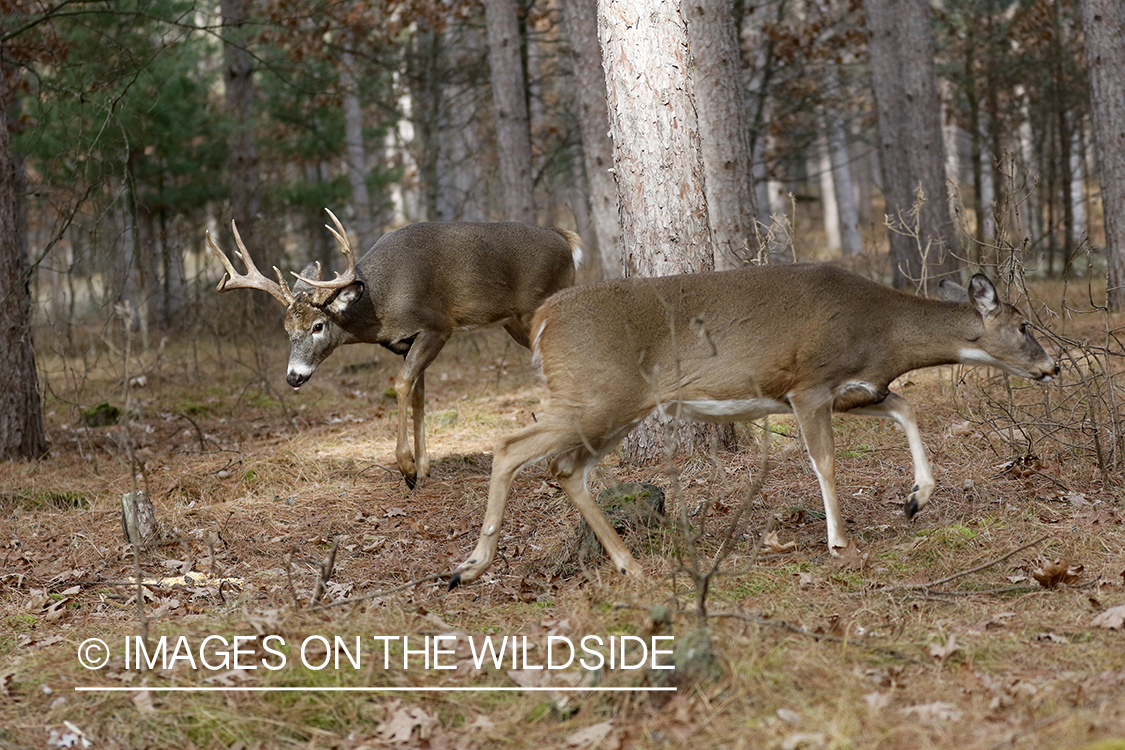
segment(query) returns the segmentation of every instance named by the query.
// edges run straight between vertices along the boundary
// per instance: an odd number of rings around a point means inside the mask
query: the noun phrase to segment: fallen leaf
[[[403,709],[396,700],[389,708],[390,717],[376,727],[376,731],[380,738],[390,743],[404,743],[409,742],[415,729],[419,730],[419,739],[428,739],[438,722],[436,718],[429,715],[421,708],[416,706]]]
[[[864,699],[872,713],[877,713],[889,706],[891,699],[891,692],[880,692],[876,691],[863,695]]]
[[[952,654],[961,649],[960,645],[956,644],[956,634],[951,634],[944,644],[940,644],[935,641],[929,644],[929,655],[940,662],[943,662]]]
[[[925,704],[904,708],[903,713],[912,714],[925,721],[955,721],[961,718],[962,712],[958,711],[952,704],[938,701],[933,703]]]
[[[801,716],[796,712],[786,708],[779,708],[776,713],[781,720],[793,726],[799,726],[802,722]]]
[[[989,619],[974,626],[973,629],[978,632],[985,632],[991,629],[1003,627],[1005,620],[1016,616],[1016,612],[1002,612],[994,615]]]
[[[1053,643],[1068,645],[1071,642],[1065,636],[1061,636],[1051,632],[1044,632],[1036,635],[1036,640],[1041,641],[1045,641]]]
[[[1125,630],[1125,605],[1120,605],[1104,611],[1095,617],[1091,624],[1096,627],[1110,629]]]
[[[785,738],[780,745],[781,750],[820,750],[826,747],[828,743],[827,735],[823,733],[795,733]]]
[[[779,532],[775,530],[769,533],[762,542],[762,548],[764,552],[782,554],[796,551],[796,542],[792,540],[782,543],[779,538]]]
[[[613,722],[604,722],[592,725],[579,730],[569,735],[566,740],[566,747],[581,748],[589,748],[600,744],[609,734],[613,728]]]
[[[132,701],[142,716],[155,713],[155,709],[152,698],[152,692],[149,690],[140,690],[132,696]]]
[[[1053,562],[1045,564],[1033,571],[1031,576],[1045,588],[1053,588],[1061,584],[1074,585],[1080,578],[1085,566],[1070,566],[1068,561],[1057,557]]]
[[[840,548],[833,548],[837,555],[836,560],[837,564],[845,568],[859,570],[863,569],[868,558],[868,553],[861,553],[853,540],[849,540],[846,547]]]
[[[465,731],[470,731],[478,730],[484,732],[486,732],[493,729],[495,725],[493,721],[483,714],[479,714],[474,720],[463,727]]]

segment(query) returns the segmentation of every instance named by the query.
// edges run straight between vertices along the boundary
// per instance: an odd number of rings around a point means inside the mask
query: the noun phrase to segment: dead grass
[[[42,747],[89,739],[93,747],[496,747],[997,748],[1125,747],[1125,633],[1091,626],[1098,612],[1125,603],[1125,514],[1119,475],[1103,472],[1081,429],[1058,440],[1047,425],[1032,425],[1031,450],[996,413],[994,403],[1041,404],[1042,388],[954,368],[915,374],[897,387],[917,409],[938,481],[934,501],[911,523],[900,506],[912,480],[905,440],[892,424],[838,418],[839,490],[849,530],[864,556],[841,564],[827,556],[818,487],[790,420],[776,420],[771,470],[707,602],[721,677],[669,694],[500,692],[75,692],[78,686],[335,687],[509,687],[536,683],[547,670],[473,669],[467,654],[485,635],[526,637],[541,661],[548,636],[649,636],[663,631],[651,607],[668,607],[677,639],[696,626],[690,581],[674,571],[681,538],[669,529],[635,550],[650,579],[626,583],[604,564],[565,580],[546,576],[542,564],[571,534],[577,514],[541,469],[529,469],[516,480],[497,563],[480,582],[448,593],[439,580],[345,607],[309,608],[319,563],[340,538],[326,602],[387,590],[451,568],[472,549],[484,511],[492,438],[532,420],[538,396],[527,356],[497,331],[456,338],[426,375],[433,471],[430,484],[410,494],[393,467],[394,402],[384,397],[397,358],[359,346],[337,352],[297,396],[281,389],[285,353],[279,332],[268,341],[210,344],[123,359],[108,353],[80,358],[45,357],[51,456],[36,464],[0,464],[0,747]],[[139,555],[144,574],[157,579],[193,571],[239,583],[151,586],[146,606],[149,639],[278,634],[292,650],[284,670],[128,669],[120,655],[123,639],[139,633],[131,548],[123,544],[118,500],[136,481],[154,499],[166,538]],[[705,553],[715,553],[719,533],[760,467],[757,449],[678,461],[680,493],[667,496],[672,516],[685,509]],[[371,636],[431,636],[454,634],[456,670],[425,670],[416,655],[407,670],[397,650],[386,670]],[[295,668],[295,645],[314,635],[360,637],[369,645],[361,669]],[[114,427],[81,428],[78,409],[104,400],[129,408],[129,419]],[[642,686],[661,677],[641,670],[568,670],[606,686]],[[81,668],[75,653],[90,636],[104,638],[117,653],[100,672]],[[671,489],[666,475],[621,466],[612,455],[594,481],[652,481]],[[1075,582],[1044,589],[1032,574],[1055,559],[1083,568]],[[772,519],[780,542],[796,542],[796,552],[756,554],[758,534]],[[988,563],[1041,536],[1044,541],[994,565]],[[1095,336],[1104,319],[1066,333]],[[981,570],[937,586],[929,583],[979,566]],[[741,427],[744,445],[756,445],[756,427]]]

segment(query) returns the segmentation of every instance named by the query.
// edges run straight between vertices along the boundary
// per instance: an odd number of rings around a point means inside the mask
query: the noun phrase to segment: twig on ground
[[[309,607],[317,605],[327,589],[328,582],[334,570],[335,562],[340,539],[336,537],[333,542],[333,545],[327,558],[318,563],[319,574],[309,603]]]
[[[824,641],[846,645],[850,645],[887,655],[908,662],[921,664],[926,663],[897,649],[870,644],[861,639],[846,638],[825,633],[817,633],[781,620],[774,620],[757,615],[735,612],[708,613],[707,618],[728,618],[779,629],[792,633],[808,637],[818,641]]]
[[[928,593],[955,593],[953,592],[941,592],[930,587],[938,586],[995,566],[1001,563],[1022,551],[1039,544],[1049,538],[1050,534],[1044,534],[1036,539],[1012,550],[996,558],[969,569],[950,575],[936,581],[914,584],[899,584],[880,589],[884,591],[909,590],[924,590]],[[979,592],[965,592],[967,593],[986,593]]]
[[[429,582],[447,579],[453,575],[452,571],[443,573],[431,574],[413,580],[393,588],[371,592],[362,596],[345,598],[323,604],[318,604],[310,608],[314,611],[355,604],[385,596]]]

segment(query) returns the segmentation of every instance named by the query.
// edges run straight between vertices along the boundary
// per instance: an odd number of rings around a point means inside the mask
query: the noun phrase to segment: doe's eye
[[[1020,324],[1019,329],[1020,333],[1026,335],[1029,330],[1029,326],[1026,322]]]
[[[324,330],[324,325],[321,321],[313,325],[312,330],[313,333],[319,333]]]

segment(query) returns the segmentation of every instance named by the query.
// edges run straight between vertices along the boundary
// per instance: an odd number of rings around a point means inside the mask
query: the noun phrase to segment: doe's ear
[[[332,299],[327,306],[328,310],[336,315],[342,315],[348,308],[352,304],[363,294],[364,286],[362,282],[356,281],[340,290]]]
[[[1000,302],[995,288],[990,280],[982,274],[973,275],[969,285],[968,294],[972,303],[983,316],[988,316],[996,312],[1000,307]]]
[[[939,284],[939,299],[949,302],[969,302],[969,292],[962,286],[948,279],[942,279]]]

